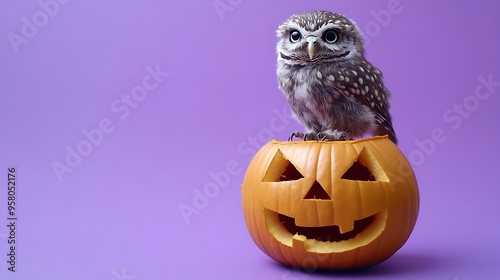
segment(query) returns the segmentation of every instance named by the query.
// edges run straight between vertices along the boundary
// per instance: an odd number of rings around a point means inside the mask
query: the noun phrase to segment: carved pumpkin
[[[409,163],[397,146],[385,137],[375,137],[366,139],[349,141],[320,142],[310,141],[284,142],[271,141],[261,148],[250,163],[242,185],[242,204],[247,227],[253,240],[262,251],[275,260],[284,264],[315,269],[350,269],[366,267],[382,262],[395,253],[408,239],[415,225],[419,208],[419,194],[416,179]]]

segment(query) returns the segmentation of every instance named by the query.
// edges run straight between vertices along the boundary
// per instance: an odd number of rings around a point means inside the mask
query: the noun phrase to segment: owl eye
[[[335,30],[331,30],[331,29],[324,32],[323,36],[323,40],[327,42],[328,43],[335,43],[338,39],[338,35],[339,35],[337,31]]]
[[[292,30],[290,33],[290,40],[293,44],[294,43],[298,42],[301,38],[302,37],[299,31],[295,30]]]

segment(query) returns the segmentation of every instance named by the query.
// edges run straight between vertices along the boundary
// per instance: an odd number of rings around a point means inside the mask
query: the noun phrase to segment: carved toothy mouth
[[[267,226],[272,235],[281,243],[290,247],[302,247],[305,251],[322,253],[341,252],[353,249],[368,244],[377,238],[384,230],[387,217],[387,211],[385,210],[373,215],[354,221],[353,229],[347,232],[341,233],[339,226],[335,225],[318,227],[304,227],[295,225],[295,219],[265,208],[265,218]]]

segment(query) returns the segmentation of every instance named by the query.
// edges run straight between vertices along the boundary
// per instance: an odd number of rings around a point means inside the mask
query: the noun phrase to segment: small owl
[[[342,140],[361,137],[365,135],[388,135],[393,142],[398,143],[392,124],[388,101],[391,95],[382,80],[383,73],[364,58],[364,42],[360,31],[354,22],[339,14],[325,11],[315,11],[294,15],[280,25],[277,34],[279,40],[277,46],[278,59],[277,74],[279,85],[295,116],[307,129],[306,133],[296,132],[291,137],[302,137],[306,140]]]

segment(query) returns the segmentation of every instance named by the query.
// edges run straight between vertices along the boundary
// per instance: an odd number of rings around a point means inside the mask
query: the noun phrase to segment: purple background
[[[0,132],[0,279],[146,280],[161,279],[403,279],[498,279],[500,272],[500,193],[498,186],[500,129],[499,124],[500,86],[481,87],[480,77],[500,81],[499,2],[494,0],[472,1],[413,1],[409,0],[351,1],[247,1],[243,0],[197,1],[70,1],[52,8],[52,16],[46,16],[37,0],[3,1],[0,5]],[[421,210],[415,230],[406,245],[386,262],[366,271],[355,273],[308,273],[279,265],[260,252],[247,233],[242,214],[240,186],[248,160],[256,150],[271,138],[285,140],[289,133],[302,127],[288,117],[290,112],[277,85],[275,74],[275,30],[280,23],[294,12],[323,9],[340,12],[356,20],[367,38],[367,57],[385,73],[387,86],[393,91],[392,112],[402,151],[409,157],[417,176],[421,193]],[[18,169],[17,273],[7,272],[7,184],[6,175],[9,165]],[[147,66],[170,73],[125,115],[112,109],[113,104],[124,110],[121,95],[130,95],[148,74]],[[216,183],[211,174],[223,174],[229,164],[235,166],[227,184],[221,183],[203,205],[192,205],[195,194]],[[54,161],[66,165],[67,148],[77,149],[78,145],[88,153],[59,179],[53,168]],[[89,151],[83,130],[95,132],[102,120],[112,127]],[[182,204],[198,211],[185,219],[178,210]],[[218,14],[213,3],[226,3],[230,9]],[[25,26],[24,18],[41,26],[34,31]],[[10,40],[16,36],[23,36],[23,42]],[[482,95],[475,97],[476,87]]]

